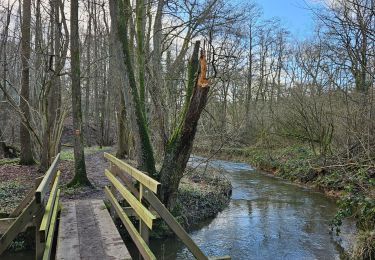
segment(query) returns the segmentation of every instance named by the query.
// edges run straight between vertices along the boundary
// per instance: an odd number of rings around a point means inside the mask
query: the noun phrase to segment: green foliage
[[[0,166],[7,165],[18,165],[20,161],[20,159],[18,158],[8,159],[10,158],[3,158],[5,159],[1,159],[0,162]]]
[[[64,161],[74,161],[74,156],[73,149],[65,149],[67,150],[62,150],[60,153],[60,159]]]
[[[340,199],[338,203],[339,209],[337,213],[332,222],[332,229],[336,229],[337,234],[340,232],[340,227],[344,218],[355,218],[357,226],[360,230],[374,230],[375,226],[375,199],[368,197],[362,193],[356,192],[353,190],[353,186],[349,185],[344,196]]]
[[[17,181],[6,181],[8,182],[4,182],[0,183],[0,202],[1,213],[10,213],[18,204],[22,199],[22,194],[24,194],[26,190],[24,185],[22,185]]]
[[[323,190],[330,191],[339,191],[341,194],[338,203],[338,210],[331,222],[331,228],[338,236],[344,219],[350,218],[355,220],[359,232],[357,237],[356,246],[353,254],[353,258],[358,259],[373,259],[375,250],[375,238],[374,234],[375,222],[375,201],[373,196],[373,192],[375,187],[375,181],[371,173],[374,169],[359,165],[354,167],[350,166],[335,167],[326,169],[320,168],[322,163],[320,156],[314,154],[311,148],[294,146],[290,147],[274,149],[270,150],[263,148],[248,149],[246,154],[251,164],[268,171],[271,171],[282,178],[305,183],[309,183]]]

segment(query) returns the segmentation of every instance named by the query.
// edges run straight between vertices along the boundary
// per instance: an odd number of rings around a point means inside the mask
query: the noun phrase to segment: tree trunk
[[[141,169],[149,173],[151,176],[156,177],[155,161],[153,151],[153,149],[149,135],[149,131],[144,113],[143,114],[142,102],[141,102],[137,87],[131,53],[131,46],[129,42],[128,35],[129,10],[125,10],[124,4],[122,0],[118,1],[119,6],[118,29],[119,38],[121,42],[124,56],[124,63],[127,70],[129,84],[131,91],[134,107],[135,117],[138,128],[137,134],[140,142],[141,151],[140,158],[140,165]],[[125,15],[125,11],[127,12]]]
[[[176,129],[167,146],[162,168],[160,172],[161,190],[161,198],[163,202],[169,209],[173,209],[176,202],[178,187],[193,147],[193,143],[196,132],[199,119],[202,112],[207,102],[209,87],[200,86],[197,79],[202,76],[200,71],[196,77],[199,67],[199,63],[198,58],[200,43],[198,40],[195,45],[191,60],[190,59],[188,70],[188,87],[187,91],[188,95],[185,105],[185,111],[182,115],[180,124]],[[201,54],[201,61],[206,58]]]
[[[20,108],[22,112],[28,120],[30,119],[29,98],[29,71],[30,49],[30,32],[31,10],[31,0],[23,0],[23,15],[21,33],[22,33],[21,44],[21,56],[22,68],[21,87]],[[26,126],[25,126],[21,122],[20,127],[20,142],[21,146],[20,155],[20,164],[25,165],[29,165],[35,163],[32,152],[32,146],[30,134]]]
[[[70,182],[69,186],[80,185],[91,185],[87,177],[86,172],[83,138],[82,127],[81,93],[80,78],[80,59],[79,44],[78,21],[78,0],[71,0],[71,13],[70,28],[71,57],[71,74],[72,84],[72,99],[74,138],[74,147],[75,169],[75,174],[74,179]]]

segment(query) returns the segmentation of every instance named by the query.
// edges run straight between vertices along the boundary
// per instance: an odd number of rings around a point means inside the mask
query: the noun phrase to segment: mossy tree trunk
[[[142,170],[148,172],[151,176],[160,180],[162,185],[160,193],[161,199],[168,208],[172,209],[175,205],[178,187],[192,150],[194,138],[197,130],[198,121],[203,110],[207,102],[207,95],[209,91],[209,87],[205,86],[200,86],[198,79],[201,75],[199,68],[199,58],[200,41],[196,42],[192,56],[188,66],[188,76],[185,103],[180,115],[179,121],[173,133],[167,142],[162,168],[159,174],[156,173],[154,156],[149,134],[149,129],[145,119],[144,108],[144,104],[140,98],[131,55],[133,46],[129,40],[129,19],[131,10],[127,1],[118,0],[119,14],[117,21],[119,38],[121,42],[124,55],[124,63],[126,67],[130,87],[134,103],[134,108],[135,114],[141,146],[142,160]],[[200,58],[205,60],[203,53]],[[142,55],[139,51],[137,55]]]
[[[152,177],[157,177],[155,166],[155,162],[153,150],[149,134],[149,130],[147,124],[144,112],[144,103],[141,99],[135,77],[134,66],[131,55],[133,46],[131,45],[128,37],[129,27],[129,19],[131,12],[130,7],[128,1],[119,0],[118,3],[119,10],[118,23],[118,30],[119,38],[122,44],[122,49],[124,56],[124,63],[127,71],[128,79],[129,84],[133,100],[134,110],[136,121],[138,128],[138,133],[140,144],[140,157],[141,169],[149,173]]]
[[[204,87],[199,85],[198,80],[200,76],[199,62],[198,58],[199,54],[200,43],[198,40],[195,44],[193,53],[188,66],[188,79],[187,94],[183,110],[180,117],[180,121],[169,141],[167,145],[163,163],[160,173],[160,180],[162,185],[160,195],[163,202],[169,209],[173,209],[175,205],[176,201],[179,184],[191,153],[199,119],[202,112],[207,102],[209,89],[209,86]],[[204,59],[203,53],[200,59]]]
[[[82,130],[82,121],[81,98],[80,73],[80,58],[79,45],[78,22],[78,0],[71,0],[71,14],[70,27],[71,59],[71,68],[72,90],[72,101],[74,136],[74,152],[75,170],[75,174],[74,179],[70,182],[69,186],[80,185],[91,185],[87,177],[86,171],[84,151],[83,135]]]

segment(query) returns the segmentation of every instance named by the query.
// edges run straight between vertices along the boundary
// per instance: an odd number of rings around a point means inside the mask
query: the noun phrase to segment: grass
[[[63,149],[60,154],[60,159],[66,161],[74,161],[74,152],[73,148],[66,148],[68,149]],[[99,146],[93,146],[89,147],[85,147],[85,155],[88,155],[96,153],[96,152],[103,151],[109,148],[110,147],[104,147],[100,148]]]

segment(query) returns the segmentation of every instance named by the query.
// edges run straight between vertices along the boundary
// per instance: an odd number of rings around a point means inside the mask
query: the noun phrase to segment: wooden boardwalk
[[[118,260],[131,259],[130,255],[111,217],[102,200],[82,200],[80,201],[71,201],[63,202],[62,206],[58,236],[56,258],[58,260],[70,260],[74,259],[95,260],[104,260],[108,259]]]

